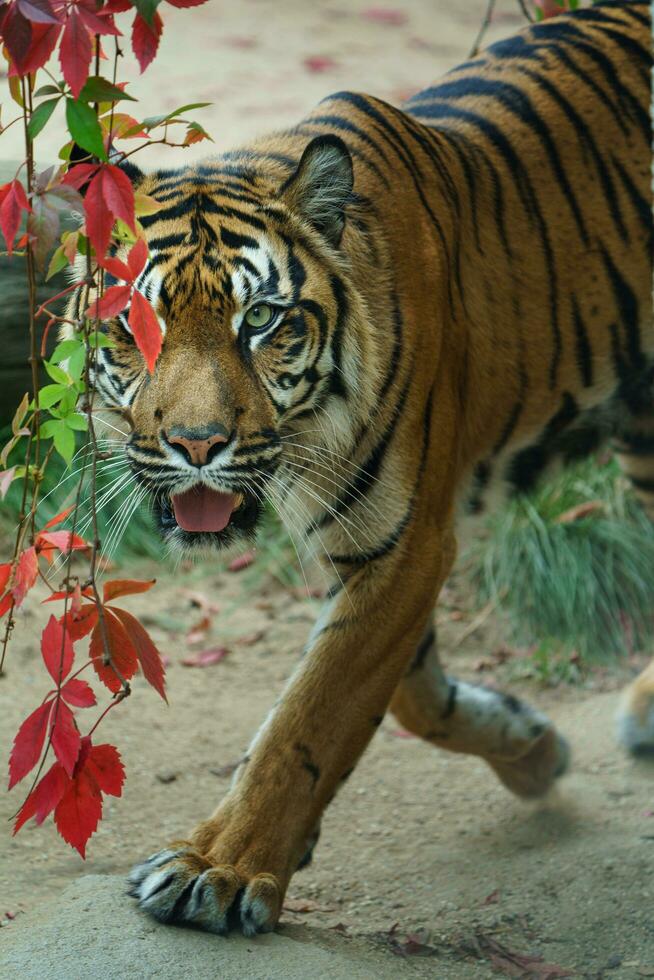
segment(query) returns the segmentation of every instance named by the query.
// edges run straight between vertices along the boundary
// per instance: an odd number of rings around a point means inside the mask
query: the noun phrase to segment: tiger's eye
[[[249,309],[245,315],[245,321],[250,328],[257,329],[261,329],[269,324],[275,316],[275,310],[271,305],[266,303],[261,303]]]

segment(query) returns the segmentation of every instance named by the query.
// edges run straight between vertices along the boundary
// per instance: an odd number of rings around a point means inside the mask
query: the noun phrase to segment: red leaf
[[[11,573],[11,563],[7,563],[0,566],[0,593],[4,592],[9,580]]]
[[[118,259],[113,257],[104,257],[100,264],[112,275],[117,279],[129,283],[132,281],[132,276],[129,268],[125,263]]]
[[[63,590],[51,593],[43,602],[44,603],[61,600],[67,597],[72,598],[78,587],[77,585],[72,592],[70,591]],[[87,587],[83,590],[80,589],[79,594],[88,597],[93,596],[93,591],[91,587]]]
[[[103,6],[103,14],[114,14],[124,12],[133,9],[133,4],[128,0],[110,0]]]
[[[107,13],[105,9],[97,10],[95,0],[78,0],[77,8],[84,23],[92,34],[120,36],[121,32],[115,26],[111,13]]]
[[[35,72],[47,62],[55,48],[62,29],[61,25],[32,23],[31,28],[31,39],[28,48],[22,56],[13,55],[13,63],[9,69],[9,76],[24,75]]]
[[[132,28],[132,48],[140,67],[142,74],[152,61],[156,54],[163,26],[162,20],[159,14],[155,12],[151,27],[138,13],[135,17]]]
[[[115,614],[128,632],[141,666],[142,671],[145,678],[167,703],[165,691],[165,672],[159,651],[142,625],[134,616],[122,609],[114,609]]]
[[[41,824],[57,805],[63,796],[70,783],[70,779],[59,762],[55,762],[29,795],[20,810],[13,831],[14,836],[28,819],[34,816],[37,824]]]
[[[69,704],[75,707],[89,707],[94,706],[97,702],[95,694],[89,684],[85,681],[75,678],[71,678],[61,689],[61,695]]]
[[[12,591],[16,607],[20,606],[29,590],[34,586],[38,573],[38,559],[36,551],[34,547],[30,547],[21,553],[17,563]]]
[[[89,31],[84,24],[76,6],[71,6],[68,10],[68,14],[65,25],[59,52],[60,62],[64,78],[70,87],[75,98],[77,98],[88,77],[92,55],[92,46]]]
[[[41,753],[45,739],[50,711],[53,703],[52,699],[45,702],[29,715],[21,725],[14,740],[9,762],[9,790],[27,774],[37,763]]]
[[[64,632],[62,624],[52,615],[42,633],[41,646],[42,655],[46,667],[55,684],[59,685],[70,672],[74,658],[74,651],[70,636]]]
[[[52,518],[45,524],[40,533],[49,529],[64,521],[73,511],[75,509],[75,505],[73,504]]]
[[[33,22],[45,24],[58,24],[59,20],[49,2],[49,0],[17,0],[17,4],[18,8],[25,18]]]
[[[132,281],[134,281],[144,269],[148,255],[148,247],[144,239],[138,239],[130,251],[128,258],[128,263]]]
[[[14,180],[9,185],[5,185],[6,192],[3,196],[2,203],[0,207],[0,226],[6,241],[8,254],[12,254],[15,238],[20,225],[22,210],[31,211],[24,189],[19,180]]]
[[[108,602],[118,597],[128,595],[142,593],[148,591],[155,583],[157,579],[143,581],[139,580],[122,580],[118,579],[109,581],[104,584],[103,594],[104,602]]]
[[[8,592],[0,601],[0,618],[12,607],[13,599],[11,592]]]
[[[10,4],[2,21],[2,37],[12,60],[18,64],[26,59],[30,50],[33,33],[33,28],[30,22],[23,15],[16,4]]]
[[[171,5],[178,8],[187,8],[201,5],[208,0],[167,0]]]
[[[54,818],[61,837],[80,853],[81,857],[85,858],[85,845],[95,831],[102,814],[102,800],[99,788],[90,774],[82,769],[71,782],[55,810]]]
[[[361,16],[368,20],[390,26],[398,27],[404,25],[408,19],[408,15],[403,11],[399,9],[380,7],[370,7],[363,11]]]
[[[98,164],[82,163],[74,166],[67,172],[62,181],[63,184],[71,186],[78,190],[84,186],[97,172],[99,168]]]
[[[71,610],[67,612],[65,618],[67,632],[73,642],[75,642],[89,634],[96,624],[98,619],[98,613],[95,603],[83,604],[78,614]],[[60,617],[60,622],[63,622],[64,617]]]
[[[60,699],[57,709],[53,711],[51,726],[51,740],[55,754],[69,776],[72,776],[79,753],[81,742],[80,734],[76,726],[72,710]]]
[[[89,307],[86,312],[87,317],[94,319],[98,317],[103,320],[112,318],[125,309],[129,302],[132,287],[129,284],[120,286],[116,285],[107,288],[101,298],[93,302]]]
[[[128,322],[137,345],[145,360],[148,371],[152,374],[157,359],[160,353],[162,345],[162,337],[161,328],[155,312],[146,297],[137,290],[134,289]]]
[[[317,55],[315,56],[310,56],[303,59],[303,63],[306,69],[312,73],[321,73],[337,67],[337,62],[329,56],[323,56]]]
[[[227,656],[229,651],[224,647],[218,647],[205,650],[186,658],[182,659],[181,663],[186,666],[204,668],[219,663]]]
[[[125,680],[129,680],[137,670],[138,664],[136,652],[132,643],[122,623],[109,609],[105,609],[105,620],[107,631],[109,648],[113,664]],[[121,688],[121,681],[110,665],[103,664],[104,650],[100,623],[98,622],[92,631],[89,654],[93,662],[93,666],[99,678],[109,690],[115,693]]]
[[[101,791],[120,798],[125,777],[125,770],[117,749],[109,744],[102,744],[91,747],[85,767],[95,780]]]
[[[103,194],[102,168],[95,175],[88,186],[84,203],[86,219],[86,228],[88,236],[99,260],[105,256],[110,239],[114,221],[113,214],[108,207]]]
[[[59,531],[42,531],[37,535],[35,543],[38,552],[43,552],[56,549],[65,554],[75,550],[85,550],[88,546],[86,541],[77,535],[73,535],[71,531],[63,530]]]
[[[115,165],[109,164],[103,166],[101,173],[102,185],[102,193],[107,206],[114,216],[121,219],[135,234],[134,192],[133,185],[125,172]]]

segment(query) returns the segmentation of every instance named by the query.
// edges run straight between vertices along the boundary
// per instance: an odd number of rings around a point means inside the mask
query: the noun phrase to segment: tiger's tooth
[[[243,505],[244,501],[244,496],[241,494],[237,494],[236,497],[237,499],[235,505],[233,509],[235,511],[237,510]]]

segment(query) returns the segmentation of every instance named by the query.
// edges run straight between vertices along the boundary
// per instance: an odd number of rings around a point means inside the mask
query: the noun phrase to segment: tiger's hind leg
[[[625,690],[617,718],[618,732],[618,739],[622,746],[634,756],[654,756],[654,659],[645,669]]]
[[[505,786],[518,796],[532,798],[544,795],[567,768],[569,757],[568,745],[545,715],[513,696],[447,677],[439,662],[435,632],[431,628],[426,634],[409,669],[396,689],[390,707],[395,716],[405,728],[440,748],[480,756],[488,763]]]

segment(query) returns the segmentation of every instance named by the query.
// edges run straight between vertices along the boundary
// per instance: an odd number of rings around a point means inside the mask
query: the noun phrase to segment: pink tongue
[[[172,501],[176,520],[179,526],[188,532],[215,532],[223,530],[228,524],[237,500],[235,495],[223,493],[213,490],[206,486],[201,485],[192,488],[184,493],[173,496]]]

